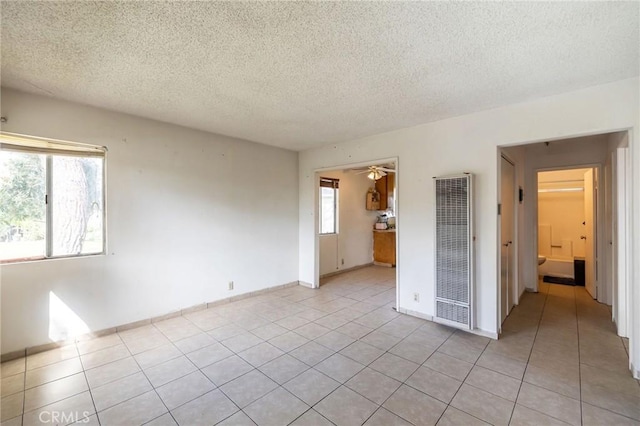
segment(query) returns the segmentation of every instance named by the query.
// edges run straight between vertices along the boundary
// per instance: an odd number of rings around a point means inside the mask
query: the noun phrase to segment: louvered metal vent
[[[472,195],[472,175],[466,175],[442,178],[435,178],[436,202],[436,260],[435,264],[436,312],[435,320],[454,326],[462,328],[473,328],[473,284]]]

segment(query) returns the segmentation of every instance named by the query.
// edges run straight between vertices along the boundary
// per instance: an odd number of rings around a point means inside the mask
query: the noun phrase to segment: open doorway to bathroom
[[[597,278],[598,216],[603,213],[598,211],[599,177],[599,167],[540,171],[537,172],[538,224],[538,275],[543,282],[555,284],[584,286],[591,296],[596,300],[598,288]]]
[[[584,269],[584,285],[572,288],[609,307],[610,314],[621,336],[625,336],[629,328],[630,278],[629,249],[631,206],[629,206],[631,173],[629,146],[630,134],[626,131],[615,132],[499,147],[498,155],[504,157],[500,163],[498,185],[502,213],[514,213],[513,221],[506,221],[502,214],[499,220],[515,227],[515,232],[510,234],[499,225],[500,254],[498,271],[503,271],[497,290],[499,302],[499,328],[515,307],[520,305],[527,292],[536,293],[549,288],[564,287],[565,291],[572,287],[543,281],[541,277],[548,276],[547,281],[581,282]],[[576,220],[570,218],[569,197],[573,197],[573,211],[583,215]],[[585,205],[585,194],[593,193],[593,210]],[[560,222],[573,220],[573,231],[560,231],[566,224]],[[547,208],[555,201],[562,201],[566,204]],[[587,226],[591,210],[593,227]],[[509,291],[505,297],[503,289],[506,285]],[[513,274],[505,274],[504,270],[511,270]],[[593,252],[592,262],[587,258]],[[540,266],[541,256],[546,260]]]
[[[592,374],[600,367],[600,373],[610,375],[612,371],[626,372],[629,366],[630,333],[634,308],[631,304],[630,245],[632,208],[629,204],[632,167],[630,155],[630,133],[625,130],[606,133],[514,145],[500,148],[497,155],[503,156],[498,172],[499,216],[498,237],[501,244],[498,271],[503,271],[498,288],[500,341],[489,344],[487,350],[497,351],[503,356],[529,363],[522,381],[575,399],[591,385],[581,375],[586,368]],[[511,286],[505,296],[502,291],[505,282]],[[514,307],[508,294],[516,295]],[[516,233],[508,233],[514,222]]]

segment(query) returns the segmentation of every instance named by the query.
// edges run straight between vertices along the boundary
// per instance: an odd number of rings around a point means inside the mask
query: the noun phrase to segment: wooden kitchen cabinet
[[[395,173],[388,173],[387,175],[379,179],[375,182],[375,186],[378,193],[380,193],[380,203],[379,210],[385,210],[388,208],[393,206],[394,201],[395,179]]]
[[[373,230],[373,237],[374,259],[374,264],[378,265],[391,267],[396,265],[396,234],[395,230]]]
[[[366,198],[366,210],[372,211],[371,210],[379,211],[380,209],[380,196],[379,192],[376,191],[372,191],[367,193]]]

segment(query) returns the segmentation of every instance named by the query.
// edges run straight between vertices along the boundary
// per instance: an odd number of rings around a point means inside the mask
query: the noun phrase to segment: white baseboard
[[[160,321],[180,316],[197,311],[233,302],[255,296],[271,292],[298,285],[305,285],[307,284],[299,281],[295,281],[288,283],[274,286],[225,298],[207,303],[203,303],[164,314],[113,327],[84,334],[68,340],[48,343],[6,353],[0,355],[0,361],[4,362],[10,360],[45,351],[87,340],[151,324]]]
[[[420,318],[429,321],[435,322],[433,316],[419,312],[400,307],[399,307],[397,312]],[[498,333],[490,332],[484,330],[478,329],[474,329],[470,330],[466,329],[460,329],[460,330],[484,337],[487,337],[496,340],[498,339]]]
[[[423,319],[429,321],[433,321],[433,316],[419,312],[400,307],[399,306],[398,312],[404,314],[412,316]]]
[[[358,265],[351,267],[343,269],[338,270],[333,272],[325,273],[327,274],[320,275],[320,278],[325,278],[333,276],[352,271],[359,269],[360,269],[374,265],[374,262],[369,262],[369,263]]]

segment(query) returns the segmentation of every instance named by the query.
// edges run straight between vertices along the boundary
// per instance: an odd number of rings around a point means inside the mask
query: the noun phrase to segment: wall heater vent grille
[[[463,328],[473,328],[473,245],[472,212],[472,175],[465,175],[435,179],[436,203],[436,239],[435,256],[436,321]]]
[[[461,324],[469,324],[469,307],[467,306],[454,304],[454,303],[445,302],[438,300],[436,301],[437,307],[437,317],[449,320]]]

